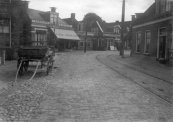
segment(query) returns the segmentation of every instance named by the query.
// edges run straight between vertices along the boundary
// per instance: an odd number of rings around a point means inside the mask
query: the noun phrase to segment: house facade
[[[107,23],[107,30],[108,32],[112,32],[116,35],[115,38],[115,43],[116,43],[115,45],[118,49],[118,47],[121,42],[121,33],[122,27],[121,29],[122,23],[118,21],[110,23]],[[123,46],[127,49],[131,48],[131,44],[130,46],[131,42],[131,37],[130,39],[131,34],[130,30],[131,30],[132,21],[125,21],[124,24],[124,30],[123,28],[124,36],[125,46]]]
[[[173,8],[173,1],[171,0],[155,0],[155,1],[143,14],[138,17],[133,21],[132,34],[132,54],[135,55],[143,55],[152,56],[156,58],[156,60],[164,59],[164,60],[168,59],[168,50],[173,49],[173,43],[172,39],[173,31],[172,33],[173,18],[172,14]]]
[[[72,25],[70,25],[63,20],[59,18],[59,13],[56,12],[56,8],[55,7],[51,7],[51,11],[45,12],[37,10],[32,9],[28,9],[28,13],[31,21],[32,21],[31,28],[31,45],[34,46],[47,46],[55,48],[55,50],[59,50],[60,51],[64,50],[73,46],[71,42],[75,42],[80,40],[76,33],[74,31],[72,27]]]

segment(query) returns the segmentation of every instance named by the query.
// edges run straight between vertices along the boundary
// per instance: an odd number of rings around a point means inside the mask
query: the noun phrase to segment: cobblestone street
[[[173,120],[172,115],[172,108],[167,104],[138,86],[108,68],[98,61],[96,58],[97,55],[105,56],[115,54],[115,52],[88,52],[85,54],[82,52],[75,52],[71,53],[67,53],[67,54],[62,64],[55,74],[56,74],[54,79],[48,87],[44,95],[43,100],[32,122],[90,122],[170,122]]]
[[[130,70],[125,69],[124,67],[117,63],[112,60],[116,60],[116,56],[118,56],[118,53],[113,51],[95,51],[87,51],[87,53],[83,53],[84,52],[80,51],[75,52],[67,52],[63,54],[63,58],[55,60],[55,67],[53,73],[49,76],[45,76],[38,74],[32,83],[27,88],[31,88],[30,93],[33,93],[34,95],[28,97],[32,97],[37,103],[36,107],[31,106],[31,107],[27,109],[32,111],[28,114],[25,112],[27,105],[31,103],[32,101],[25,105],[25,101],[20,103],[22,104],[24,103],[24,110],[23,114],[30,115],[30,122],[173,122],[173,108],[171,105],[160,99],[156,96],[143,89],[136,84],[112,70],[113,68],[117,68],[120,72],[127,73],[127,76],[131,75],[131,77],[135,80],[140,82],[142,80],[134,75],[141,75],[140,78],[145,77],[146,81],[152,81],[151,77],[147,77],[146,75],[136,74],[132,70],[132,74],[129,74]],[[6,122],[4,118],[0,116],[0,122]],[[106,57],[111,55],[111,60]],[[3,105],[2,109],[8,110]],[[109,68],[105,65],[108,65],[112,68]],[[19,103],[17,105],[13,102],[14,106],[17,106]],[[120,63],[122,59],[118,59]],[[153,84],[156,82],[153,80]],[[101,62],[96,59],[98,58]],[[168,89],[171,90],[171,87]],[[37,99],[39,96],[39,100]]]

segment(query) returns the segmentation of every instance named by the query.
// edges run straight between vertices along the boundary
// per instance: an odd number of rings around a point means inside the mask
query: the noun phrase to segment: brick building
[[[28,41],[30,38],[30,24],[29,17],[27,14],[28,6],[28,2],[19,0],[0,0],[0,52],[2,52],[2,50],[6,50],[6,58],[9,59],[13,59],[13,55],[15,48],[16,47],[17,47],[21,44]]]
[[[59,13],[56,12],[56,8],[54,7],[51,8],[51,11],[46,12],[32,9],[28,8],[28,6],[29,2],[20,0],[0,0],[0,55],[2,51],[2,50],[6,50],[6,58],[9,59],[13,59],[14,52],[17,51],[18,47],[23,46],[50,46],[54,47],[58,50],[63,50],[68,47],[69,47],[69,43],[68,42],[75,40],[80,40],[76,34],[73,30],[72,26],[66,23],[66,22],[59,18]]]
[[[156,58],[158,60],[162,59],[166,60],[168,57],[168,51],[169,49],[173,49],[172,33],[172,24],[173,18],[172,14],[173,10],[173,1],[171,0],[155,0],[155,1],[141,16],[141,13],[139,17],[137,13],[136,16],[136,17],[134,21],[133,20],[132,35],[132,54],[135,55],[139,55],[152,56]]]

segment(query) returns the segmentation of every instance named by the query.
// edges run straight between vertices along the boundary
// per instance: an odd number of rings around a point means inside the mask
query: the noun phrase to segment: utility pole
[[[120,54],[122,57],[123,59],[124,57],[124,45],[125,43],[123,39],[124,35],[124,25],[125,11],[125,0],[123,0],[122,7],[122,16],[121,29],[121,43]]]
[[[88,22],[86,20],[86,32],[84,44],[84,53],[86,53],[86,46],[87,34],[87,30]]]

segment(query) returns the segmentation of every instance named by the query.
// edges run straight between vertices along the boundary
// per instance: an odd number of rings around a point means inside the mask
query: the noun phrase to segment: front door
[[[159,60],[161,58],[165,59],[166,47],[166,36],[160,36],[159,43]]]

